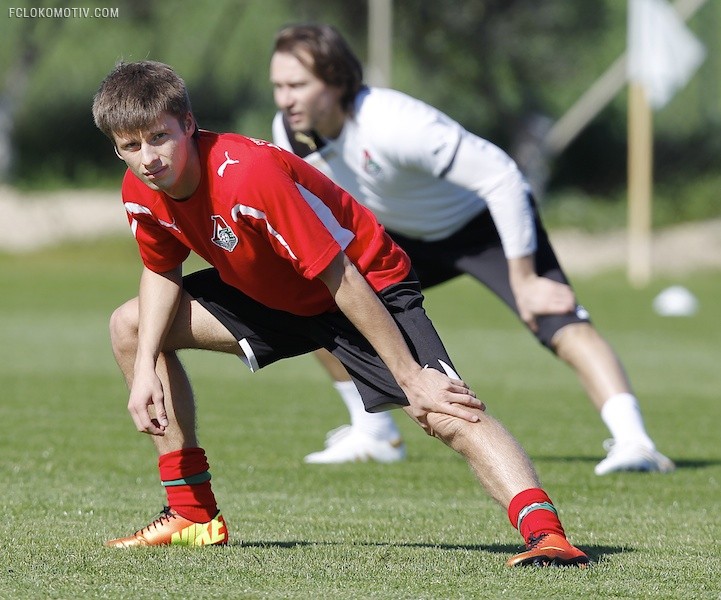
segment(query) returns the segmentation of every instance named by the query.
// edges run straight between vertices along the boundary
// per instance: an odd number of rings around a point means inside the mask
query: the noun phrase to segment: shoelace
[[[530,536],[529,541],[526,546],[527,550],[531,550],[536,548],[540,542],[548,536],[548,533],[542,533],[537,536]]]
[[[171,512],[171,508],[168,506],[164,506],[162,511],[159,513],[158,517],[145,527],[137,532],[135,534],[141,534],[145,531],[151,530],[151,528],[156,529],[162,525],[163,521],[168,521],[176,516],[175,514]]]

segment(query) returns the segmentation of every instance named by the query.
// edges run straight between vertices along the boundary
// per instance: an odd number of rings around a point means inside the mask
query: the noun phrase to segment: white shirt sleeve
[[[475,191],[487,205],[499,233],[506,258],[510,259],[533,254],[537,247],[533,213],[529,197],[530,191],[528,184],[515,163],[505,152],[490,142],[465,131],[461,139],[451,165],[445,177],[449,182]]]

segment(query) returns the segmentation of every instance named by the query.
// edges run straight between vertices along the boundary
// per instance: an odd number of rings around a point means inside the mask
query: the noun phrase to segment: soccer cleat
[[[613,440],[606,440],[603,447],[608,453],[607,457],[595,466],[595,475],[605,475],[613,472],[634,471],[668,473],[675,469],[674,463],[668,458],[659,452],[644,445],[635,443],[618,444]]]
[[[347,426],[344,426],[330,432],[326,440],[326,449],[309,454],[304,458],[304,462],[311,464],[337,464],[353,462],[361,462],[374,461],[382,463],[389,463],[401,461],[405,458],[405,445],[400,437],[394,440],[381,440]]]
[[[325,439],[324,446],[327,448],[337,443],[352,431],[352,425],[345,424],[331,430],[326,434]]]
[[[566,538],[558,534],[544,533],[536,537],[532,537],[525,551],[513,556],[505,564],[510,567],[519,566],[535,566],[539,567],[560,566],[576,566],[580,568],[586,568],[590,562],[589,557],[582,551],[570,544]]]
[[[188,546],[225,545],[228,541],[228,531],[223,517],[219,512],[211,521],[204,523],[197,523],[184,518],[176,513],[172,508],[166,506],[156,519],[142,529],[127,537],[110,540],[104,543],[105,547],[124,548],[147,546],[158,546],[173,545]]]

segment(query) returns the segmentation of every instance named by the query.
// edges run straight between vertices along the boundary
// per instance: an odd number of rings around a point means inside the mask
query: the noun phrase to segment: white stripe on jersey
[[[344,251],[355,237],[353,232],[341,226],[327,205],[314,194],[296,182],[298,190],[308,204],[313,210],[329,232],[340,246]]]
[[[288,244],[280,233],[271,226],[264,212],[246,205],[238,204],[232,208],[231,213],[233,220],[237,222],[240,215],[247,216],[265,221],[268,232],[286,249],[291,257],[297,261],[297,257],[293,252]]]
[[[132,215],[137,214],[147,214],[152,216],[152,212],[146,207],[138,203],[124,202],[124,206],[127,212]],[[132,231],[133,236],[137,238],[137,234],[138,222],[134,217],[130,223],[131,233]]]
[[[178,231],[180,234],[180,230],[175,223],[175,218],[172,223],[161,219],[154,216],[151,210],[145,206],[137,203],[125,202],[124,205],[128,213],[132,215],[137,214],[146,214],[156,219],[157,222],[164,227]],[[131,225],[131,229],[134,235],[136,235],[138,224],[137,220],[133,217]]]
[[[131,214],[147,214],[152,216],[152,213],[150,209],[143,205],[136,203],[129,202],[125,202],[124,206],[127,212]]]

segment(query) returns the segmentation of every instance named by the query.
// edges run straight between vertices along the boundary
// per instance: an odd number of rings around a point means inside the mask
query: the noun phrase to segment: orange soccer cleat
[[[203,523],[197,523],[184,518],[176,513],[172,508],[166,506],[157,518],[144,528],[127,537],[110,540],[104,543],[105,547],[126,548],[144,546],[154,546],[175,545],[188,546],[225,545],[228,541],[228,531],[223,517],[219,512],[211,521]]]
[[[531,539],[527,546],[527,550],[512,557],[506,562],[507,566],[537,566],[541,567],[556,566],[576,566],[583,569],[588,566],[590,562],[589,557],[580,550],[569,543],[567,539],[560,535],[547,533]]]

